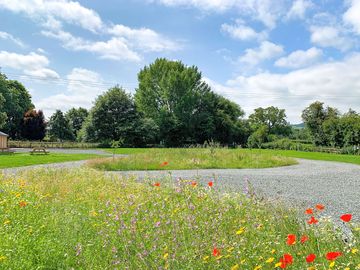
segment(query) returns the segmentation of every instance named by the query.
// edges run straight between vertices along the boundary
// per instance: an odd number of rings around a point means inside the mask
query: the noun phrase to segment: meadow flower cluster
[[[296,269],[331,269],[352,270],[360,269],[360,227],[354,223],[352,215],[346,213],[337,219],[346,226],[351,233],[344,235],[343,231],[335,227],[331,221],[323,216],[327,207],[319,204],[300,213],[280,205],[276,205],[237,193],[221,193],[217,191],[217,181],[210,179],[204,183],[191,179],[179,179],[175,182],[165,179],[150,179],[146,182],[139,183],[130,178],[123,178],[87,169],[76,170],[40,170],[28,172],[18,177],[0,177],[0,269],[227,269],[231,270]]]

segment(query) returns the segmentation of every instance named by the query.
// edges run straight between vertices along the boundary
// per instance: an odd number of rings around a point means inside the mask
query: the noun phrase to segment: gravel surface
[[[326,205],[327,209],[326,214],[330,215],[335,217],[345,213],[350,213],[354,214],[354,219],[360,222],[360,166],[352,164],[333,162],[298,159],[299,164],[291,166],[262,169],[219,169],[197,170],[153,171],[136,171],[106,172],[109,174],[116,174],[124,176],[135,176],[138,180],[151,179],[158,180],[162,178],[183,179],[195,179],[205,184],[209,181],[215,181],[215,187],[223,191],[242,192],[250,186],[254,188],[255,192],[258,196],[263,196],[271,200],[280,200],[304,208],[312,207],[314,204],[319,203]],[[6,169],[2,170],[6,174],[15,174],[21,171],[36,168],[75,168],[84,165],[86,161],[75,161],[62,163],[30,166],[26,167]]]
[[[180,170],[168,172],[166,171],[141,171],[119,172],[111,172],[118,174],[127,176],[131,175],[140,180],[147,178],[152,179],[171,176],[174,179],[180,178],[185,179],[197,179],[206,184],[209,180],[215,181],[215,186],[220,189],[226,191],[239,191],[243,192],[248,186],[247,181],[255,190],[256,194],[270,199],[279,200],[305,208],[311,207],[318,203],[326,204],[327,210],[325,213],[335,217],[345,213],[350,213],[354,214],[354,219],[360,221],[360,166],[352,164],[334,162],[307,160],[298,159],[299,163],[298,165],[283,167],[263,169],[221,169],[199,170]]]

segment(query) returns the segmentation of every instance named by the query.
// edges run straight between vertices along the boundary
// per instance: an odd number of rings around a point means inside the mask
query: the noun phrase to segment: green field
[[[278,156],[294,158],[298,158],[314,160],[334,161],[339,162],[351,163],[360,165],[360,155],[353,155],[337,154],[318,152],[306,152],[290,150],[279,150],[257,149],[250,150],[248,149],[230,149],[227,151],[238,151],[244,153],[250,153],[271,155]],[[120,148],[115,150],[116,154],[134,154],[145,153],[151,150],[150,149],[144,148]],[[114,151],[111,149],[103,149],[109,152]],[[166,151],[172,151],[168,147]]]
[[[74,161],[85,160],[99,157],[98,155],[84,154],[70,154],[50,153],[46,155],[30,155],[30,153],[17,153],[13,154],[0,154],[0,169],[7,168],[27,166],[41,164],[57,163],[70,161]]]
[[[291,254],[292,262],[286,265],[287,269],[346,269],[359,269],[360,253],[357,246],[360,240],[360,227],[350,222],[347,226],[353,233],[353,237],[346,244],[343,240],[343,235],[335,229],[328,219],[320,217],[320,212],[315,209],[313,215],[319,220],[318,224],[309,225],[306,221],[311,217],[304,214],[304,208],[299,212],[243,194],[233,193],[229,194],[219,193],[216,181],[210,188],[207,183],[194,185],[190,179],[175,183],[166,179],[159,179],[156,187],[154,182],[140,183],[132,179],[118,178],[90,169],[59,170],[43,169],[24,173],[15,177],[0,176],[0,237],[0,269],[7,269],[190,269],[225,269],[234,270],[245,269],[256,270],[281,269],[281,260],[285,254]],[[336,259],[333,267],[326,257],[327,252],[342,252],[342,256]],[[308,264],[304,258],[313,253],[317,256],[314,262]],[[289,235],[297,239],[288,244]],[[304,235],[308,238],[303,244],[300,240]]]
[[[173,149],[147,149],[143,151],[136,149],[133,153],[127,157],[115,159],[115,162],[111,159],[93,160],[88,162],[89,165],[98,169],[111,171],[122,170],[168,170],[191,169],[229,168],[264,168],[291,165],[298,163],[294,159],[265,152],[248,151],[240,150],[242,151],[218,148],[213,149],[207,148],[175,148]],[[121,152],[120,148],[117,153]]]

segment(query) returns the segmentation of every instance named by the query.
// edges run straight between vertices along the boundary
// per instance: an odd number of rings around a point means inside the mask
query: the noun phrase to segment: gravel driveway
[[[109,174],[116,174],[124,176],[135,176],[138,180],[149,179],[158,180],[162,178],[171,176],[174,179],[180,178],[187,179],[196,179],[205,184],[209,181],[215,181],[215,187],[223,191],[242,191],[248,187],[248,181],[254,189],[257,195],[276,200],[281,200],[291,204],[305,208],[311,207],[318,202],[326,205],[327,209],[326,213],[333,216],[338,216],[344,213],[350,213],[354,214],[354,219],[360,222],[360,166],[352,164],[333,162],[298,159],[299,164],[291,166],[262,169],[219,169],[197,170],[153,171],[106,172]],[[6,174],[13,174],[23,170],[42,167],[55,168],[70,168],[79,167],[83,165],[86,161],[77,161],[56,164],[38,165],[26,167],[8,169],[2,170]]]
[[[308,160],[298,159],[299,163],[298,165],[283,167],[263,169],[230,169],[190,170],[185,170],[171,171],[171,178],[196,179],[206,184],[209,181],[215,179],[215,186],[221,190],[230,191],[243,191],[247,186],[247,179],[258,195],[277,200],[279,199],[292,204],[299,205],[305,208],[314,206],[314,204],[319,203],[326,205],[327,209],[326,214],[337,216],[344,213],[350,213],[354,214],[354,219],[360,221],[360,166],[352,164],[333,162]],[[129,172],[111,172],[122,175],[130,175],[135,176],[140,180],[146,178],[155,179],[161,177],[169,177],[169,172],[163,171],[133,171]]]

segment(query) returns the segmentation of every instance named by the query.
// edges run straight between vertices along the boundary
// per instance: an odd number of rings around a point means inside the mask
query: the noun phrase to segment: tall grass
[[[142,153],[134,154],[124,158],[90,161],[89,165],[95,168],[105,170],[155,170],[192,169],[228,168],[261,168],[291,165],[298,163],[294,159],[264,152],[240,150],[235,150],[220,148],[181,148],[177,149],[149,149]]]
[[[223,194],[218,192],[216,182],[209,186],[203,186],[190,180],[173,183],[165,179],[159,179],[157,183],[138,183],[130,179],[121,179],[92,170],[38,170],[25,173],[19,177],[1,177],[0,182],[0,269],[233,269],[273,269],[281,267],[279,263],[284,254],[291,254],[294,262],[285,267],[291,269],[306,269],[311,266],[315,269],[328,269],[332,262],[325,258],[326,252],[339,251],[343,253],[335,262],[331,269],[360,269],[360,256],[357,250],[360,239],[359,228],[352,224],[348,224],[354,235],[344,243],[342,234],[325,218],[319,218],[319,212],[314,215],[320,220],[318,224],[308,225],[305,214],[257,200],[248,194]],[[292,245],[287,245],[286,240],[289,234],[295,234],[298,240]],[[316,254],[317,258],[313,263],[307,263],[304,258],[311,253]],[[305,243],[300,243],[299,238],[305,235],[309,238]]]

